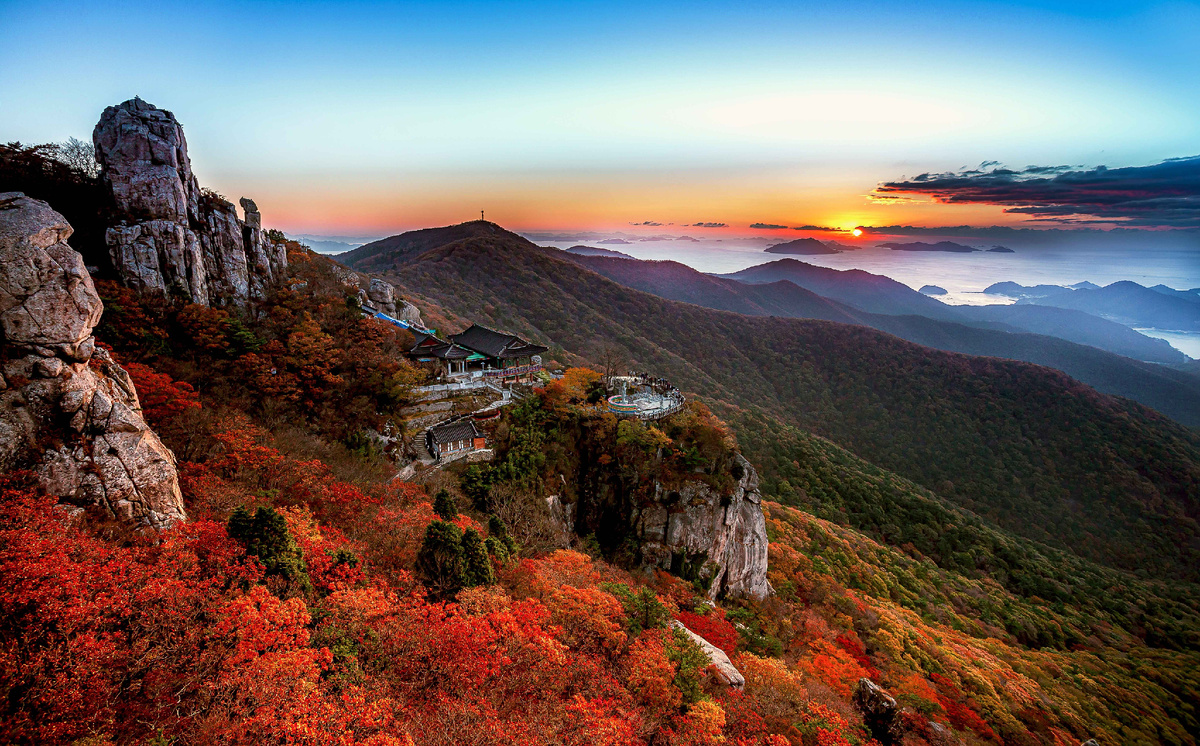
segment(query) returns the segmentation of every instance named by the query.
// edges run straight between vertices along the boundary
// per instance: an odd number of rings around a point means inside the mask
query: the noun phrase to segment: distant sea
[[[931,283],[949,291],[938,299],[953,305],[977,305],[1013,303],[1013,298],[981,292],[996,282],[1013,281],[1023,285],[1049,284],[1070,285],[1087,280],[1102,286],[1124,279],[1148,286],[1163,284],[1176,289],[1200,288],[1200,246],[1194,250],[1141,248],[1136,251],[1074,247],[1067,249],[1040,248],[1017,249],[1015,253],[981,252],[964,253],[899,251],[871,246],[836,254],[790,257],[810,264],[842,270],[857,269],[889,277],[916,289]],[[620,251],[643,260],[674,260],[706,273],[730,273],[785,257],[763,252],[779,239],[725,239],[692,241],[668,240],[612,244],[594,241],[535,241],[540,244],[564,249],[580,244]],[[1200,334],[1174,331],[1139,329],[1142,333],[1166,340],[1192,358],[1200,358]]]

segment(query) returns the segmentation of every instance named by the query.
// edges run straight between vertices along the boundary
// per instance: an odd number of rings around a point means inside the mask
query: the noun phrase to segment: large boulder
[[[234,205],[218,195],[200,188],[192,170],[183,131],[173,114],[136,98],[105,109],[92,135],[104,182],[112,195],[117,221],[106,231],[106,241],[113,264],[124,283],[141,292],[163,294],[204,305],[244,305],[251,299],[262,299],[282,277],[287,264],[286,249],[267,239],[262,229],[260,212],[252,200],[241,198],[245,219],[239,219]]]
[[[710,662],[709,670],[717,683],[736,689],[743,689],[745,684],[745,678],[732,664],[727,654],[721,649],[713,645],[677,620],[673,620],[670,625],[680,630],[688,636],[701,650],[708,658]]]
[[[379,278],[371,277],[367,291],[368,301],[373,308],[382,313],[395,317],[396,311],[396,301],[394,287],[389,283]]]
[[[73,231],[64,218],[45,203],[17,193],[0,194],[0,375],[0,471],[29,468],[37,475],[41,488],[72,507],[96,506],[114,516],[158,528],[186,518],[173,455],[144,422],[138,397],[128,374],[95,345],[92,333],[103,307],[80,256],[65,243]]]
[[[689,482],[678,491],[664,494],[660,488],[653,503],[642,507],[635,521],[636,532],[640,536],[642,561],[708,582],[709,598],[732,597],[764,598],[774,592],[766,578],[768,541],[757,472],[745,458],[736,454],[733,467],[741,472],[732,494],[722,494],[700,481]]]
[[[102,305],[80,255],[65,243],[73,231],[67,221],[44,202],[30,199],[19,193],[0,193],[0,219],[5,227],[1,240],[4,260],[0,263],[0,324],[6,344],[35,349],[72,360],[85,360],[90,357],[92,328],[100,321]]]
[[[232,203],[212,193],[205,193],[200,200],[201,227],[199,231],[206,275],[208,279],[209,296],[214,305],[243,302],[250,297],[250,272],[244,242],[242,224]]]

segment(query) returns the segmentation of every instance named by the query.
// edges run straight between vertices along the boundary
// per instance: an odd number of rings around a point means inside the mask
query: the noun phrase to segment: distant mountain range
[[[1003,246],[995,245],[986,249],[982,249],[950,241],[940,241],[935,243],[915,242],[888,242],[877,244],[881,247],[901,251],[966,253],[982,251],[997,253],[1016,253],[1013,249]]]
[[[889,278],[859,270],[836,270],[812,265],[792,259],[782,259],[721,277],[749,283],[788,281],[822,296],[862,310],[885,315],[914,315],[1000,331],[1043,334],[1094,347],[1145,362],[1179,364],[1186,362],[1187,357],[1164,341],[1143,335],[1122,324],[1082,312],[1063,313],[1068,309],[1040,306],[950,306]],[[992,352],[976,353],[1015,357],[998,349]],[[883,325],[869,324],[879,329]]]
[[[838,270],[820,267],[793,259],[781,259],[739,271],[719,276],[744,283],[757,284],[786,280],[824,297],[841,302],[872,313],[891,314],[917,314],[944,320],[959,320],[954,308],[917,292],[900,282],[861,270]]]
[[[364,244],[367,240],[340,236],[320,236],[305,234],[285,234],[287,238],[298,241],[319,253],[326,254],[337,254],[344,253]]]
[[[1107,318],[1129,326],[1167,330],[1200,331],[1200,289],[1181,291],[1161,285],[1149,288],[1130,281],[1120,281],[1101,288],[1090,283],[1069,287],[1051,285],[1023,286],[1013,282],[994,283],[983,292],[1016,298],[1018,304],[1032,304],[1072,309]]]

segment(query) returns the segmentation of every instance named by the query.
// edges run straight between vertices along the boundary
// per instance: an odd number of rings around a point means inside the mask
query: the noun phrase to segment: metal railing
[[[517,376],[540,371],[544,367],[540,364],[531,364],[523,366],[517,366],[501,369],[485,369],[482,374],[486,377],[497,377],[501,378],[513,376]]]

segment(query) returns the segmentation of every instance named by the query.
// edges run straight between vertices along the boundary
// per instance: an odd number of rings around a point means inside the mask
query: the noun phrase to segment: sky
[[[522,2],[428,3],[137,2],[67,3],[0,0],[0,140],[30,143],[88,138],[103,107],[137,96],[175,113],[185,130],[194,169],[202,183],[231,198],[254,197],[268,225],[296,233],[374,236],[486,217],[514,230],[660,230],[673,225],[706,236],[731,231],[802,235],[795,227],[1011,225],[1164,228],[1200,228],[1200,78],[1200,2],[951,2]]]

